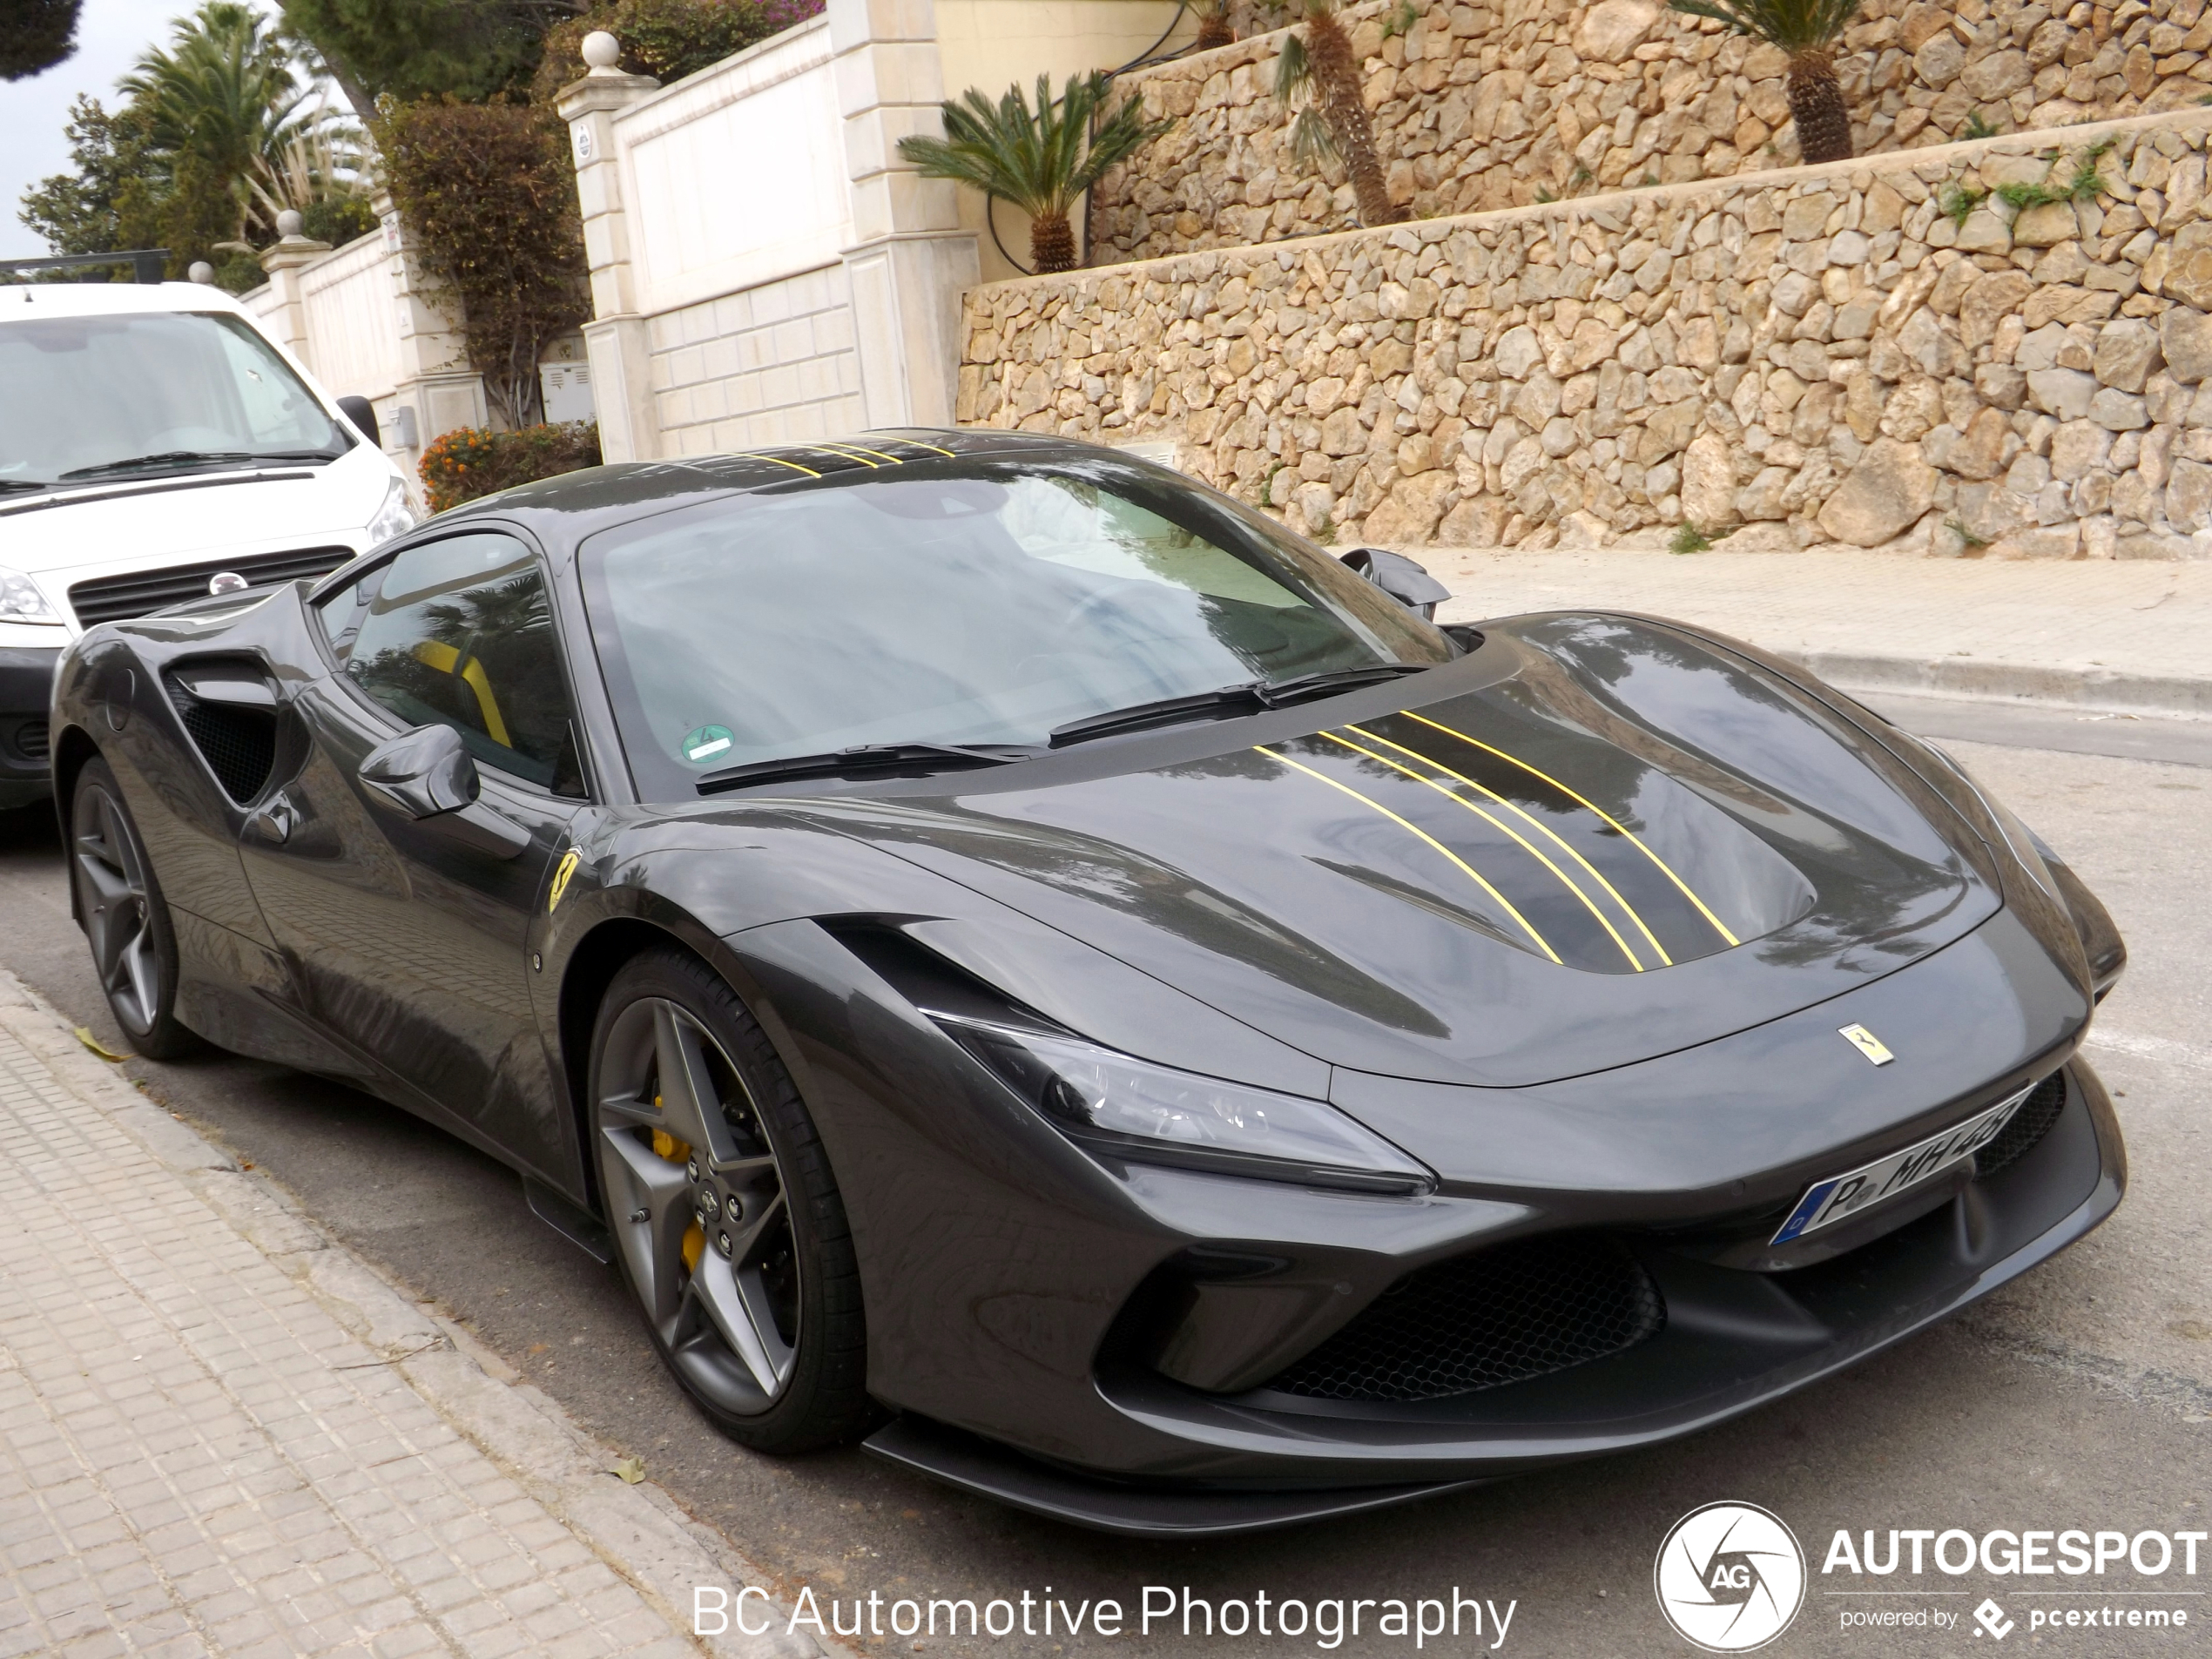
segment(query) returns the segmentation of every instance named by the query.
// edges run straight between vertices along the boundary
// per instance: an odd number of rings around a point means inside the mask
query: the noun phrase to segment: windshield
[[[1442,663],[1455,651],[1436,630],[1264,516],[1122,463],[1100,461],[1051,469],[970,463],[889,479],[719,501],[593,538],[586,546],[585,583],[639,786],[651,797],[688,796],[704,774],[753,762],[877,743],[1043,744],[1055,726],[1108,711],[1243,683],[1383,664]]]
[[[349,447],[340,428],[277,354],[243,320],[225,314],[164,313],[0,321],[0,489],[90,482],[101,475],[148,475],[271,456],[331,458]]]

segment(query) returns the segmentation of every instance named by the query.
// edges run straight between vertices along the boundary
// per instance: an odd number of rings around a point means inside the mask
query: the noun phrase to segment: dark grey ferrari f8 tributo
[[[1589,611],[1435,625],[1436,583],[1388,553],[1331,557],[1231,498],[1114,451],[1025,435],[904,430],[739,455],[610,466],[508,491],[446,514],[322,579],[218,596],[87,632],[60,664],[52,747],[78,916],[130,1040],[158,1059],[199,1038],[370,1089],[509,1163],[544,1214],[618,1266],[672,1375],[743,1445],[786,1453],[848,1440],[943,1480],[1093,1527],[1186,1536],[1339,1514],[1703,1429],[1814,1381],[1940,1318],[2080,1238],[2120,1202],[2125,1157],[2111,1107],[2078,1048],[2125,954],[2108,915],[2063,861],[1944,755],[1785,662],[1679,623]]]

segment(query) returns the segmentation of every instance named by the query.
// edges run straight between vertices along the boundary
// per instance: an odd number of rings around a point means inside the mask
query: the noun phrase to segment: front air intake
[[[2060,1070],[2042,1081],[2014,1112],[1999,1134],[1974,1154],[1976,1178],[1987,1178],[2017,1161],[2036,1145],[2056,1123],[2065,1106],[2067,1096],[2065,1076]]]
[[[1304,1397],[1345,1400],[1423,1400],[1472,1393],[1564,1370],[1613,1354],[1656,1335],[1665,1323],[1665,1304],[1651,1278],[1628,1251],[1611,1238],[1584,1234],[1517,1241],[1417,1271],[1400,1281],[1338,1332],[1265,1386],[1274,1391]]]

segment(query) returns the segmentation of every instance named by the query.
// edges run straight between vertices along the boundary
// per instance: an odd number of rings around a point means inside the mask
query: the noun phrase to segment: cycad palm
[[[1859,11],[1859,0],[1669,0],[1672,10],[1718,21],[1735,31],[1776,46],[1788,54],[1787,93],[1803,160],[1811,163],[1850,159],[1854,153],[1848,114],[1834,64],[1836,44]]]
[[[198,13],[177,24],[170,47],[150,50],[120,84],[145,117],[153,148],[223,181],[236,206],[233,235],[242,235],[252,205],[251,181],[278,161],[288,141],[315,124],[315,113],[308,111],[309,92],[293,74],[292,54],[271,26],[248,6],[233,0],[207,0]]]
[[[1040,273],[1076,268],[1076,243],[1068,216],[1072,204],[1109,169],[1171,127],[1172,119],[1147,121],[1136,99],[1126,99],[1091,129],[1109,86],[1105,75],[1070,76],[1062,97],[1053,99],[1049,77],[1038,77],[1034,112],[1019,84],[1012,85],[995,106],[977,88],[941,106],[946,137],[911,137],[900,140],[899,153],[927,177],[953,179],[1011,203],[1030,215],[1032,265]]]
[[[1293,150],[1299,159],[1312,165],[1329,159],[1342,159],[1354,190],[1362,224],[1371,226],[1404,220],[1406,210],[1390,201],[1364,96],[1359,59],[1334,0],[1304,0],[1304,34],[1287,37],[1278,61],[1275,93],[1286,108],[1294,109]]]

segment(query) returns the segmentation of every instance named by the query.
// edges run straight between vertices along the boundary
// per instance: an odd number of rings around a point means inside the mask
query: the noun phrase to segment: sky
[[[63,129],[71,99],[79,93],[91,93],[113,107],[115,83],[149,46],[167,42],[171,20],[192,10],[196,0],[84,0],[75,55],[27,81],[0,82],[0,258],[37,257],[49,252],[43,241],[17,219],[22,194],[45,177],[66,170],[69,155]]]

